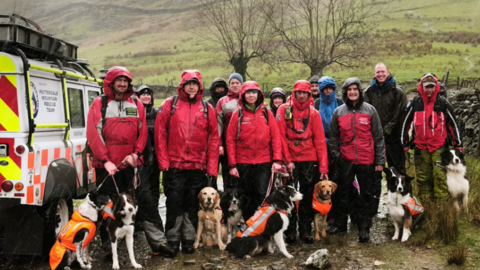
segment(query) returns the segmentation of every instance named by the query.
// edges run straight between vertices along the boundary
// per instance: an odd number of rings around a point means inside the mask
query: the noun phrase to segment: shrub
[[[463,265],[466,260],[467,253],[467,249],[466,244],[460,244],[453,248],[453,249],[449,255],[448,256],[447,261],[449,265],[453,264],[458,265]]]

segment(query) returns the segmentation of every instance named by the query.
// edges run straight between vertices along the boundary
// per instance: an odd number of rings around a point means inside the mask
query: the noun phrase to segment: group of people
[[[93,160],[98,184],[105,182],[99,192],[111,195],[117,193],[113,182],[106,179],[114,177],[120,190],[127,188],[139,166],[141,182],[136,191],[139,208],[139,215],[147,240],[155,254],[172,257],[182,248],[183,253],[194,253],[198,205],[197,197],[201,189],[208,185],[217,188],[216,176],[221,165],[224,189],[237,188],[243,201],[242,211],[245,222],[252,216],[265,198],[272,173],[279,172],[284,164],[291,177],[290,184],[298,188],[304,197],[290,218],[290,225],[285,234],[287,243],[303,242],[313,244],[312,223],[314,216],[312,201],[314,186],[320,180],[333,180],[338,186],[333,197],[327,232],[331,234],[346,233],[348,217],[358,226],[359,242],[368,242],[373,218],[377,213],[381,190],[382,171],[386,160],[389,167],[395,167],[399,173],[406,175],[404,151],[414,147],[416,164],[420,164],[416,170],[420,200],[445,200],[448,196],[445,175],[435,164],[439,159],[439,151],[451,141],[456,148],[462,148],[462,143],[452,107],[445,98],[438,95],[440,87],[437,77],[432,74],[425,74],[418,85],[419,97],[407,104],[406,96],[383,62],[375,65],[374,78],[365,92],[358,78],[349,78],[341,85],[341,99],[336,96],[337,85],[334,79],[326,76],[296,81],[290,98],[282,88],[274,88],[270,93],[270,109],[266,105],[264,93],[256,81],[244,82],[241,75],[234,73],[226,80],[218,78],[213,81],[210,90],[211,100],[205,101],[201,74],[195,70],[184,70],[175,96],[167,98],[158,109],[153,108],[153,91],[146,85],[133,90],[131,74],[124,67],[111,67],[104,81],[104,92],[108,99],[108,104],[102,104],[102,98],[95,99],[89,111],[87,137],[93,151]],[[158,212],[159,176],[162,170],[166,201],[166,224],[164,229]],[[108,250],[108,242],[102,233],[103,246]],[[409,136],[409,127],[413,126],[412,141]]]

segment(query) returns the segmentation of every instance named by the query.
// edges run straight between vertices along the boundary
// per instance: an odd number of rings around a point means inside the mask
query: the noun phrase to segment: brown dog
[[[331,201],[331,197],[337,188],[337,184],[331,181],[327,180],[322,180],[315,185],[312,203],[312,206],[316,211],[314,219],[315,231],[315,240],[320,242],[318,219],[321,215],[323,219],[322,226],[322,237],[326,238],[326,222],[328,213],[330,210],[332,205]]]
[[[198,224],[196,241],[194,245],[195,249],[204,246],[213,246],[218,245],[221,251],[225,249],[228,235],[225,224],[221,224],[223,212],[219,206],[220,204],[220,197],[218,193],[214,188],[206,187],[200,191],[198,196],[199,200],[200,208],[198,212]]]

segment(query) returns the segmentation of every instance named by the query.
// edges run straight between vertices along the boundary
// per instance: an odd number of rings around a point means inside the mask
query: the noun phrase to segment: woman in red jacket
[[[280,162],[282,158],[281,149],[281,141],[277,126],[273,115],[264,104],[264,95],[257,82],[249,81],[243,84],[239,100],[239,108],[232,115],[227,133],[226,142],[230,172],[233,177],[239,178],[238,183],[239,191],[243,200],[243,209],[242,209],[244,220],[248,220],[255,212],[265,198],[272,170],[278,172],[281,168]]]

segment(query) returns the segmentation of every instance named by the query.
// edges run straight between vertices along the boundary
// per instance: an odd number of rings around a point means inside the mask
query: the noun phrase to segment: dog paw
[[[224,250],[226,249],[226,245],[224,244],[219,244],[219,249],[223,251]]]
[[[284,255],[289,259],[292,259],[294,256],[288,253]]]
[[[394,236],[393,235],[392,240],[396,241],[394,240],[398,240],[398,236]]]
[[[118,262],[116,264],[115,262],[112,266],[112,269],[120,269]]]
[[[246,255],[245,254],[244,259],[251,259],[251,256],[250,255]]]
[[[315,239],[317,241],[321,241],[321,238],[318,236],[316,236]]]
[[[138,264],[139,263],[135,263],[133,264],[132,264],[134,268],[142,268],[142,265]]]
[[[87,269],[91,269],[92,267],[92,265],[91,264],[87,264],[85,265],[81,268]]]
[[[199,243],[197,242],[195,242],[194,247],[196,249],[198,249]]]
[[[409,238],[408,235],[406,237],[402,237],[401,242],[406,242],[408,239]]]

